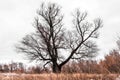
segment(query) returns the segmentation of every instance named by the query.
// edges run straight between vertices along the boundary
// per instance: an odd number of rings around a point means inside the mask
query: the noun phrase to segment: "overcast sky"
[[[34,31],[34,29],[32,25],[34,20],[34,18],[36,15],[36,11],[40,6],[40,5],[43,1],[46,2],[54,2],[60,5],[64,14],[65,18],[65,24],[67,27],[67,24],[71,23],[71,18],[72,20],[71,14],[75,9],[76,8],[80,8],[80,10],[89,12],[88,13],[88,17],[92,19],[99,17],[103,19],[103,23],[104,25],[102,29],[100,31],[100,36],[98,39],[97,43],[100,49],[98,58],[103,58],[104,55],[108,53],[109,53],[109,51],[116,48],[116,44],[117,36],[120,35],[120,0],[0,0],[0,63],[7,63],[11,61],[17,61],[21,62],[21,61],[25,63],[29,61],[25,60],[23,59],[25,59],[24,55],[21,55],[16,52],[15,51],[14,45],[19,41],[27,34]]]

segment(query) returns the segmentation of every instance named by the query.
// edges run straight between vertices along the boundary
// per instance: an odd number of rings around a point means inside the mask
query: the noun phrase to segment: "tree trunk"
[[[54,63],[52,69],[54,74],[55,73],[60,73],[61,71],[61,67],[57,64]]]

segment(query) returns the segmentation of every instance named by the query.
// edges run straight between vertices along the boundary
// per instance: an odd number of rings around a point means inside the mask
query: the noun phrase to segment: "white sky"
[[[21,61],[25,63],[29,61],[25,60],[24,61],[24,56],[16,53],[15,50],[14,45],[20,41],[25,35],[30,33],[30,32],[34,31],[32,25],[34,18],[36,15],[36,11],[39,7],[42,1],[43,2],[54,2],[60,5],[64,14],[65,18],[65,24],[67,27],[67,24],[71,23],[71,12],[72,12],[76,9],[74,8],[79,8],[83,11],[87,11],[88,13],[88,17],[92,18],[91,19],[95,18],[100,17],[103,19],[104,26],[100,31],[100,36],[97,42],[98,46],[99,46],[100,50],[98,58],[102,58],[105,54],[109,53],[109,51],[115,48],[116,48],[116,44],[117,36],[120,35],[119,33],[120,31],[120,0],[0,0],[0,63],[7,63],[11,61],[11,60],[16,61]]]

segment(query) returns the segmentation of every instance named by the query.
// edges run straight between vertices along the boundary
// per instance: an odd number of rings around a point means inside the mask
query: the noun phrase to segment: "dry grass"
[[[0,76],[0,80],[118,80],[116,78],[119,76],[116,74],[98,74],[100,75],[96,74],[51,74],[53,73],[49,74],[7,74],[9,73],[5,74],[1,73]]]

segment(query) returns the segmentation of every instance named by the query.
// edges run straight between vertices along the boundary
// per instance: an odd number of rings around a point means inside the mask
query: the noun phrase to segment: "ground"
[[[81,73],[80,75],[80,73],[70,74],[64,74],[66,73],[62,74],[64,73],[59,74],[55,74],[51,73],[47,74],[48,73],[40,74],[24,74],[10,73],[0,73],[0,80],[120,80],[120,78],[119,74],[85,74]]]

